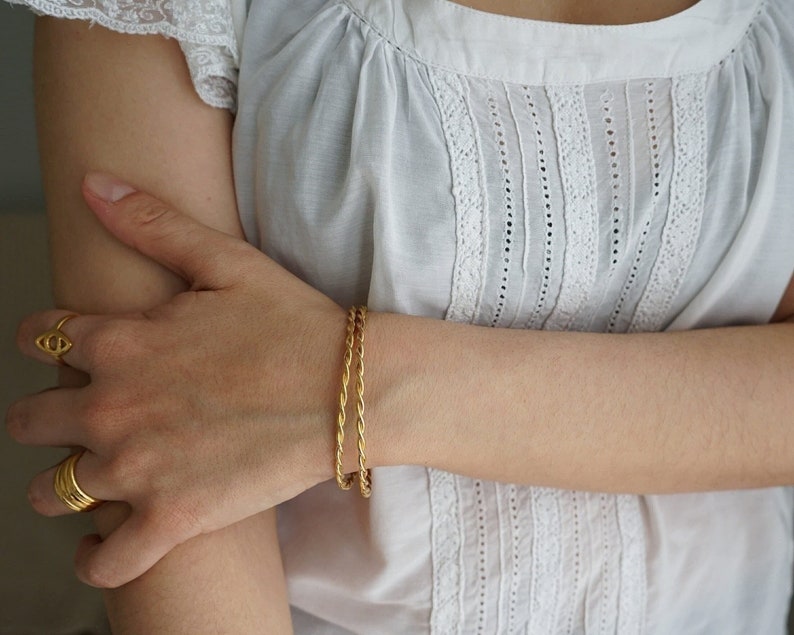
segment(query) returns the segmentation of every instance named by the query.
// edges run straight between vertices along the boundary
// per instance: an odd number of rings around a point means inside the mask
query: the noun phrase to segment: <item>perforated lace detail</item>
[[[611,271],[618,263],[623,241],[621,236],[622,230],[622,216],[621,193],[623,182],[620,172],[619,159],[619,148],[617,140],[617,127],[614,119],[613,104],[615,97],[611,90],[605,90],[600,97],[602,114],[602,122],[604,129],[604,138],[609,165],[609,174],[610,208],[612,219],[610,242],[610,255]]]
[[[502,244],[502,258],[498,294],[495,305],[494,314],[491,321],[491,326],[498,326],[504,310],[510,279],[510,267],[514,240],[515,204],[513,190],[514,186],[511,173],[511,162],[508,152],[508,147],[505,137],[505,131],[501,113],[495,97],[491,95],[487,100],[489,113],[493,129],[493,135],[499,157],[503,183],[504,222]]]
[[[661,168],[660,143],[658,134],[656,85],[654,81],[644,82],[646,124],[652,180],[652,189],[650,205],[646,215],[634,254],[634,259],[630,270],[608,322],[607,332],[614,332],[628,297],[636,282],[643,263],[647,255],[647,241],[652,221],[656,214],[657,206],[661,190]]]
[[[561,495],[569,497],[570,501],[572,524],[572,566],[570,586],[574,597],[578,596],[581,576],[582,560],[581,548],[582,550],[580,531],[581,533],[581,525],[579,499],[579,493],[574,491],[561,493]],[[572,635],[579,624],[577,617],[579,609],[577,603],[570,603],[569,614],[566,629],[566,634]]]
[[[551,272],[553,248],[553,216],[551,190],[549,182],[546,145],[539,119],[539,115],[533,94],[529,87],[523,86],[525,105],[530,118],[535,136],[535,143],[539,185],[541,193],[544,218],[544,243],[543,266],[540,287],[535,306],[525,328],[534,329],[539,326],[540,318],[544,313],[546,308],[551,284]]]
[[[26,5],[38,14],[63,18],[85,20],[115,31],[130,34],[157,34],[177,39],[185,55],[195,88],[201,99],[212,106],[234,110],[236,106],[237,78],[239,51],[228,0],[8,0],[13,3]]]
[[[561,579],[560,573],[562,546],[561,534],[560,491],[548,488],[531,488],[532,528],[533,533],[530,596],[531,607],[529,633],[551,633],[555,632]]]
[[[443,130],[449,153],[453,195],[456,213],[456,252],[450,301],[445,319],[458,322],[473,322],[478,312],[484,277],[487,237],[487,201],[484,192],[479,136],[468,102],[468,87],[457,75],[432,71],[429,75],[435,98],[441,113]],[[461,562],[464,536],[463,520],[461,516],[460,483],[470,481],[440,471],[429,469],[431,507],[434,519],[432,532],[433,592],[431,633],[461,633],[463,574]],[[485,581],[481,579],[477,594],[479,603],[478,630],[485,629]],[[485,528],[479,527],[478,544],[485,540]],[[485,511],[477,515],[485,519]],[[483,504],[481,490],[478,499]]]
[[[611,589],[613,573],[610,566],[610,560],[613,554],[613,547],[611,543],[611,532],[606,529],[611,525],[609,523],[613,500],[605,495],[600,495],[599,499],[601,510],[601,522],[604,529],[602,540],[602,558],[603,562],[601,579],[602,583],[601,596],[602,594],[602,607],[599,626],[599,634],[604,635],[608,632],[607,610],[603,610],[608,606]]]
[[[445,319],[457,322],[473,322],[478,309],[483,286],[487,237],[487,200],[484,194],[479,138],[468,103],[468,88],[460,78],[451,74],[432,71],[429,74],[436,101],[441,112],[443,129],[449,151],[452,177],[452,189],[456,212],[456,252],[450,302]]]
[[[661,166],[660,143],[657,116],[657,99],[655,91],[655,82],[649,81],[644,84],[645,89],[646,115],[651,164],[653,202],[655,204],[661,193]]]
[[[431,533],[433,577],[431,625],[431,633],[461,633],[462,599],[460,595],[462,590],[461,565],[463,530],[459,493],[457,489],[457,477],[449,473],[433,469],[428,469],[431,510],[433,521]]]
[[[564,188],[566,245],[562,283],[555,307],[544,326],[551,330],[564,330],[570,328],[589,298],[596,278],[597,264],[598,220],[596,206],[596,186],[595,163],[590,133],[590,128],[582,86],[550,87],[546,89],[551,104],[558,147],[561,180]]]
[[[488,541],[488,527],[487,522],[488,512],[486,508],[482,481],[477,480],[473,483],[476,506],[477,522],[477,562],[475,583],[477,588],[477,610],[476,614],[477,624],[477,633],[481,635],[486,632],[486,613],[488,608],[487,597],[487,589]]]
[[[641,497],[629,495],[614,496],[617,513],[619,536],[621,544],[620,571],[620,585],[618,598],[617,633],[641,635],[645,632],[647,597],[647,583],[645,530],[641,518]]]
[[[618,138],[623,132],[615,119],[622,110],[614,91],[628,89],[624,83],[594,93],[592,128],[583,87],[517,87],[505,87],[506,101],[501,98],[499,82],[475,82],[437,70],[429,71],[450,158],[457,244],[447,319],[497,325],[509,305],[481,300],[486,266],[512,298],[519,293],[516,266],[508,229],[530,231],[519,223],[537,222],[545,235],[525,243],[543,251],[543,276],[534,305],[527,306],[526,325],[568,329],[585,324],[584,308],[594,300],[597,271],[626,270],[631,260],[646,253],[631,229],[631,194],[622,151],[634,159],[634,137]],[[430,470],[433,574],[432,633],[492,632],[495,627],[506,633],[642,632],[645,607],[644,546],[638,499],[549,489],[493,484]],[[500,248],[495,245],[488,262],[486,228],[489,222],[502,229]],[[605,182],[609,195],[599,193],[595,154],[609,160]],[[553,250],[560,247],[562,266],[562,273],[552,269]],[[648,134],[654,133],[655,111],[648,107]],[[483,166],[482,141],[493,165]],[[522,203],[533,199],[532,209],[516,209]],[[489,206],[498,216],[487,222]],[[545,117],[551,115],[551,128],[547,131]],[[513,122],[518,138],[510,140]],[[548,102],[535,92],[545,90]],[[611,206],[598,210],[599,200]],[[588,610],[583,609],[582,598],[587,596]],[[539,200],[544,215],[537,218]],[[538,188],[530,198],[527,188]],[[524,153],[535,153],[529,162]]]
[[[518,611],[520,580],[524,563],[520,553],[519,545],[522,537],[522,529],[516,485],[508,485],[508,495],[509,517],[511,538],[510,549],[510,558],[512,565],[510,573],[508,608],[508,633],[518,633]]]
[[[675,132],[673,141],[674,165],[671,185],[669,213],[662,234],[662,242],[648,282],[636,310],[629,328],[630,332],[659,331],[667,321],[670,308],[681,286],[694,254],[704,212],[706,177],[706,133],[705,94],[706,74],[692,74],[674,79],[672,88],[673,118]]]

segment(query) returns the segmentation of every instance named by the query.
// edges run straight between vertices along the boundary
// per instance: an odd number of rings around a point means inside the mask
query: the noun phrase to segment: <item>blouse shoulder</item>
[[[248,1],[244,0],[144,0],[123,1],[119,0],[6,0],[11,3],[26,6],[37,14],[69,19],[85,20],[118,32],[130,34],[157,34],[177,40],[185,56],[195,89],[202,100],[210,105],[236,111],[237,87],[241,40],[247,14]]]

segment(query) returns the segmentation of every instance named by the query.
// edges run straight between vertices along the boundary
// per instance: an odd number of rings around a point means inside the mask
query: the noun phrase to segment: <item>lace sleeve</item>
[[[158,34],[178,40],[185,56],[196,91],[203,101],[213,106],[234,111],[236,106],[237,74],[239,63],[238,41],[241,32],[240,5],[245,6],[245,0],[6,0],[11,3],[25,5],[38,14],[64,18],[87,20],[112,30],[130,34]]]

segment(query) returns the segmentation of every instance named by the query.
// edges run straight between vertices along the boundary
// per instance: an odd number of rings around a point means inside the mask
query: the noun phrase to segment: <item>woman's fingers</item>
[[[16,337],[17,346],[22,353],[38,361],[53,365],[65,364],[88,373],[91,365],[90,354],[91,350],[86,343],[98,324],[107,320],[107,318],[96,316],[78,316],[64,310],[48,310],[29,315],[19,324]]]
[[[74,468],[74,477],[82,492],[97,500],[117,500],[121,498],[121,493],[118,489],[114,490],[111,483],[103,479],[100,461],[93,453],[86,451],[80,458]],[[55,477],[59,464],[35,476],[28,487],[28,497],[31,504],[36,511],[45,516],[59,516],[75,512],[57,497],[55,489]]]
[[[174,547],[199,533],[198,531],[193,532],[175,531],[176,528],[162,522],[162,513],[159,517],[134,511],[129,518],[103,541],[97,536],[86,536],[78,548],[75,561],[77,575],[85,584],[102,588],[116,588],[144,574]]]
[[[109,175],[91,172],[86,178],[83,185],[84,199],[104,226],[118,239],[169,269],[198,289],[222,289],[237,284],[249,267],[250,258],[258,252],[244,241],[215,230],[170,207],[161,201],[143,192],[136,192],[133,187]]]
[[[53,388],[21,399],[12,404],[7,413],[6,424],[10,436],[18,442],[26,445],[64,447],[91,445],[84,428],[80,425],[76,417],[78,401],[81,389],[71,388]]]
[[[22,353],[36,360],[52,365],[65,365],[90,374],[99,366],[119,366],[140,349],[143,333],[141,328],[146,318],[139,317],[103,315],[74,315],[62,310],[48,310],[32,314],[23,319],[19,325],[16,338],[17,345]]]

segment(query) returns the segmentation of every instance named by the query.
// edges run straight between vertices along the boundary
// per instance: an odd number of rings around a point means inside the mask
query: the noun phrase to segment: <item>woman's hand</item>
[[[78,316],[61,327],[75,345],[62,357],[65,363],[91,375],[87,387],[54,389],[17,401],[9,410],[7,424],[11,435],[22,444],[86,447],[75,473],[81,488],[98,500],[125,501],[133,508],[127,520],[104,540],[88,536],[77,551],[77,572],[86,583],[103,587],[116,587],[141,575],[177,544],[199,534],[213,531],[273,506],[332,476],[332,425],[346,317],[342,309],[246,243],[199,224],[149,196],[103,178],[89,177],[83,190],[87,203],[114,236],[183,277],[192,286],[167,304],[143,313],[119,316]],[[43,362],[55,363],[54,359],[38,350],[33,341],[69,312],[47,311],[27,317],[19,327],[18,344],[23,352]],[[37,476],[30,485],[31,504],[44,515],[69,513],[53,491],[54,468]]]

